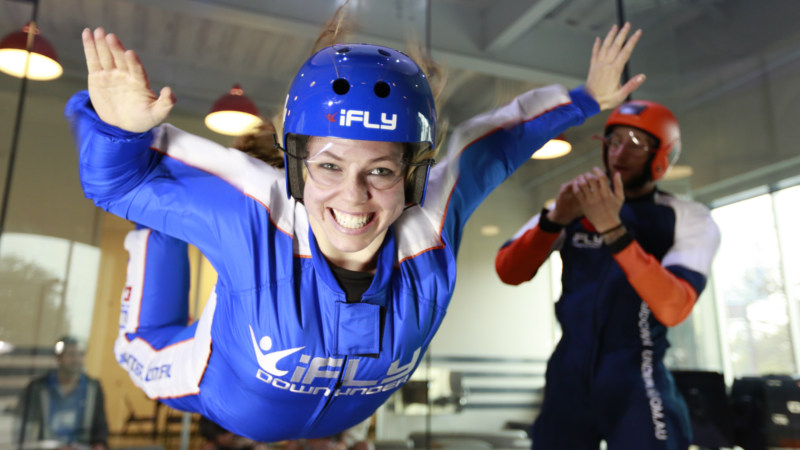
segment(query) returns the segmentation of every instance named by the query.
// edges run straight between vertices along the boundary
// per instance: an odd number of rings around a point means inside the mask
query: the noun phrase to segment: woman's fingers
[[[591,56],[590,63],[598,58],[602,43],[599,37],[596,37],[593,43]]]
[[[617,53],[617,59],[625,63],[629,60],[630,56],[642,35],[642,29],[637,29],[630,37],[630,38],[626,40],[621,48]]]
[[[630,23],[626,22],[616,35],[614,37],[612,44],[610,46],[614,55],[618,54],[620,50],[625,42],[628,34],[631,27]]]
[[[132,50],[126,50],[124,54],[125,63],[131,76],[138,82],[147,88],[150,88],[148,76],[137,54]]]
[[[101,70],[101,66],[98,57],[92,33],[88,28],[83,30],[81,34],[88,73],[95,72]]]
[[[106,35],[104,30],[101,27],[94,30],[94,42],[99,62],[102,70],[109,70],[114,68],[113,57],[105,39]]]
[[[602,111],[616,106],[641,85],[645,79],[644,75],[640,74],[629,80],[621,87],[620,80],[622,72],[632,53],[642,35],[642,31],[638,30],[628,37],[631,27],[627,22],[621,29],[614,24],[600,44],[596,38],[593,46],[589,69],[585,86],[587,91],[600,105]]]
[[[170,112],[176,101],[176,98],[170,87],[163,87],[160,92],[159,97],[153,105],[153,112],[155,121],[158,123],[166,119]]]
[[[112,33],[107,35],[105,39],[112,56],[114,65],[117,69],[124,71],[128,71],[128,66],[126,62],[125,54],[126,50],[116,35]]]
[[[621,103],[625,99],[633,92],[641,86],[646,80],[646,75],[640,73],[628,80],[620,89],[617,98],[617,103]]]
[[[620,29],[616,25],[612,26],[602,43],[597,52],[593,51],[593,59],[601,59],[608,63],[618,62],[624,65],[628,60],[631,54],[642,34],[641,30],[635,31],[628,39],[628,34],[631,27],[630,23],[626,23]],[[596,39],[595,44],[598,44]]]
[[[617,25],[613,25],[609,30],[603,41],[600,51],[601,56],[605,55],[608,51],[614,41],[615,36],[617,35],[618,27]]]

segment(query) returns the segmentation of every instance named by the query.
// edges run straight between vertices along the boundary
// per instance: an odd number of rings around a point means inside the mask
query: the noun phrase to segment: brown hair
[[[274,137],[276,130],[271,120],[267,119],[254,132],[237,137],[231,146],[253,157],[261,160],[277,168],[284,168],[284,163],[283,152],[278,149],[274,146]]]
[[[416,152],[413,145],[405,145],[409,163],[416,164],[436,158],[446,135],[448,124],[447,120],[438,116],[442,109],[442,94],[446,85],[448,72],[445,66],[434,61],[418,42],[409,41],[406,52],[411,59],[415,61],[427,78],[432,92],[437,113],[435,144],[432,148]],[[415,187],[413,182],[415,171],[422,167],[416,166],[411,166],[406,174],[405,181],[407,198],[414,198],[408,196]]]

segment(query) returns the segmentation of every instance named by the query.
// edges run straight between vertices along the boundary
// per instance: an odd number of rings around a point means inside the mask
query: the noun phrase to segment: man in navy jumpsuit
[[[690,444],[691,432],[687,409],[662,361],[668,347],[667,330],[687,317],[706,283],[713,256],[719,245],[719,232],[705,206],[677,198],[656,189],[656,182],[676,160],[681,149],[678,122],[666,107],[650,101],[632,101],[619,106],[606,122],[603,152],[605,171],[596,168],[562,185],[553,208],[536,215],[499,250],[496,259],[496,272],[505,283],[516,285],[532,278],[553,249],[559,251],[563,262],[562,295],[554,308],[564,333],[548,363],[543,404],[533,428],[533,447],[537,450],[564,449],[597,449],[604,439],[610,450],[685,449]]]

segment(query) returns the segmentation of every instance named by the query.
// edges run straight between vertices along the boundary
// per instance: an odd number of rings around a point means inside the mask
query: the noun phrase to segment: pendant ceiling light
[[[255,105],[252,100],[245,96],[241,87],[236,83],[228,93],[220,97],[213,105],[209,113],[205,119],[205,123],[208,128],[218,133],[231,136],[238,136],[252,132],[263,122]]]
[[[59,77],[63,72],[63,67],[59,64],[55,50],[46,39],[42,37],[38,28],[33,21],[19,31],[8,34],[0,42],[0,71],[19,78],[26,77],[33,80],[51,80]],[[25,69],[27,64],[27,75]]]
[[[571,152],[572,145],[567,140],[564,134],[560,134],[560,135],[546,143],[542,148],[538,150],[532,155],[531,159],[554,159],[565,155]]]
[[[663,180],[675,180],[687,178],[693,175],[693,167],[686,165],[672,165],[667,171],[664,175]]]

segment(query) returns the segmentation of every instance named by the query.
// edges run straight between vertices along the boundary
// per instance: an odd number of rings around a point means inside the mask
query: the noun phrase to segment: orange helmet
[[[632,100],[617,107],[610,115],[605,126],[606,137],[615,125],[627,126],[639,129],[649,134],[656,139],[657,143],[650,165],[651,170],[650,175],[653,182],[661,179],[670,167],[677,161],[681,149],[680,132],[678,122],[670,110],[660,104],[651,101],[641,100]],[[607,149],[604,145],[604,161]]]

